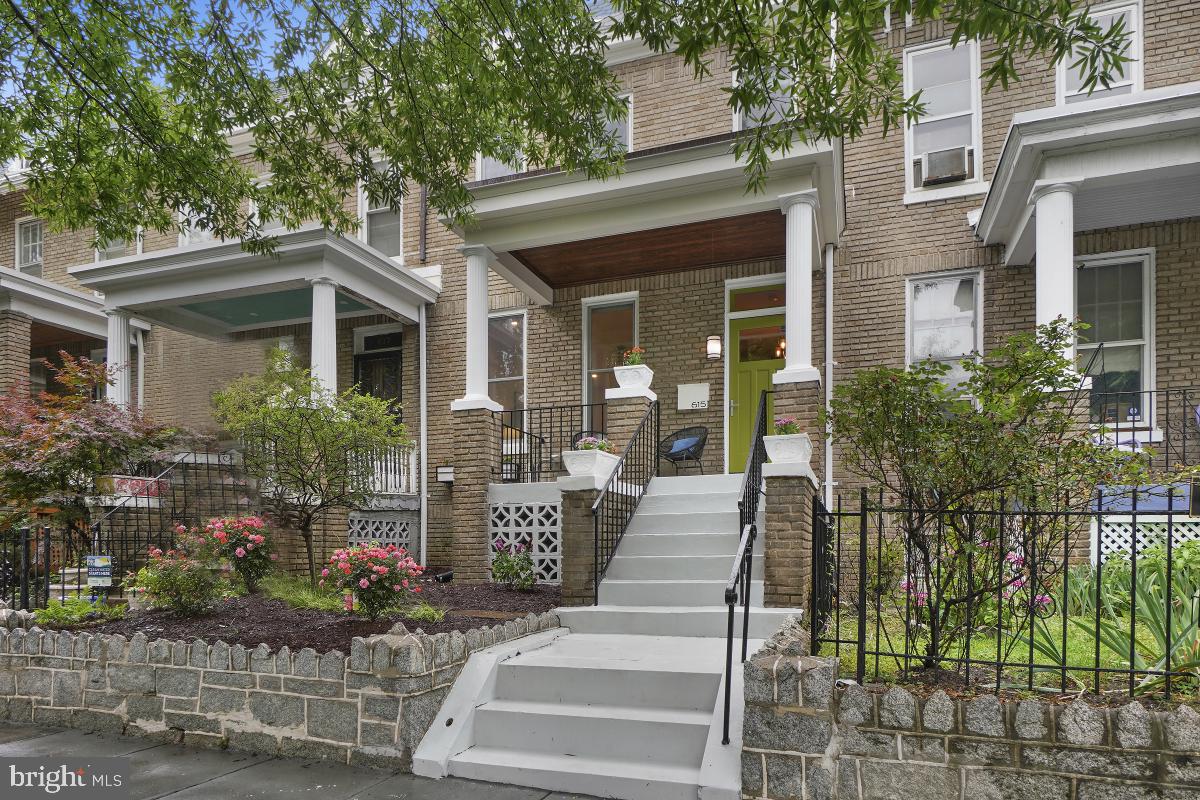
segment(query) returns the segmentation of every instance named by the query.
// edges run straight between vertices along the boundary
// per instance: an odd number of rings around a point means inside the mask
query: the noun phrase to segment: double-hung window
[[[525,407],[525,328],[526,316],[524,311],[494,313],[488,317],[488,369],[489,397],[498,403],[506,410],[512,411]]]
[[[1130,60],[1122,65],[1120,74],[1115,70],[1110,76],[1110,84],[1107,88],[1097,82],[1090,94],[1083,86],[1085,77],[1082,70],[1074,65],[1080,54],[1074,54],[1063,59],[1057,64],[1057,98],[1060,105],[1107,97],[1130,94],[1140,90],[1142,85],[1142,40],[1140,4],[1136,2],[1122,2],[1098,5],[1089,16],[1106,32],[1120,21],[1126,34],[1126,43],[1123,55]]]
[[[208,242],[213,240],[213,233],[201,224],[196,214],[185,208],[180,213],[181,230],[179,246],[186,247]]]
[[[1149,420],[1153,369],[1153,306],[1152,302],[1153,262],[1149,252],[1137,252],[1082,258],[1076,271],[1076,300],[1078,318],[1089,327],[1078,333],[1077,356],[1080,369],[1092,377],[1093,413],[1106,423],[1125,423]]]
[[[624,118],[618,119],[612,118],[606,119],[605,128],[606,134],[615,139],[623,150],[627,152],[631,150],[632,140],[632,125],[633,121],[632,114],[632,94],[624,94],[619,98],[626,104],[626,114]]]
[[[918,94],[925,113],[905,129],[907,194],[906,200],[932,199],[929,195],[946,193],[937,191],[957,184],[951,192],[981,185],[981,98],[978,44],[970,39],[952,47],[948,42],[912,48],[905,52],[904,75],[906,96]]]
[[[22,220],[17,223],[16,237],[17,241],[16,254],[16,264],[18,271],[37,277],[41,277],[43,272],[44,223],[39,219]]]
[[[365,190],[360,190],[360,214],[363,219],[362,238],[373,248],[386,255],[395,259],[403,259],[403,220],[399,200],[395,208],[379,197],[372,198]],[[376,164],[376,170],[381,173],[386,172],[386,164]]]
[[[772,93],[770,102],[765,105],[756,106],[734,114],[734,131],[747,130],[763,125],[767,125],[781,122],[786,116],[792,101],[790,92],[791,80],[787,78],[782,80],[780,88]]]
[[[476,180],[485,180],[503,177],[521,172],[525,169],[523,154],[518,153],[516,159],[512,162],[506,162],[500,159],[481,154],[477,157],[476,170]]]
[[[909,364],[927,360],[934,360],[948,365],[947,384],[955,387],[967,377],[960,362],[979,353],[982,348],[981,335],[981,274],[974,271],[911,278],[908,282],[908,304],[907,359]]]

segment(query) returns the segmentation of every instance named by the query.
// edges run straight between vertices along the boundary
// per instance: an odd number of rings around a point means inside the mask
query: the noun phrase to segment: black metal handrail
[[[585,435],[603,436],[606,430],[606,403],[531,406],[524,408],[492,412],[500,424],[500,464],[497,470],[504,482],[553,480],[562,469],[562,453],[573,449],[576,439]]]
[[[658,474],[659,406],[658,401],[652,401],[592,507],[594,523],[594,557],[593,604],[599,605],[599,587],[620,542],[652,478]]]
[[[1153,466],[1167,471],[1200,463],[1200,388],[1173,388],[1150,390],[1106,391],[1094,383],[1090,397],[1090,421],[1099,427],[1097,435],[1101,441],[1122,449],[1147,453]]]
[[[754,547],[757,536],[757,518],[762,489],[762,467],[766,460],[766,451],[763,439],[767,432],[767,411],[769,390],[764,390],[760,396],[738,502],[740,539],[730,576],[725,588],[724,598],[728,609],[727,628],[723,735],[722,744],[729,744],[729,733],[736,608],[740,600],[743,608],[741,662],[745,663],[748,653],[749,604],[752,581]]]

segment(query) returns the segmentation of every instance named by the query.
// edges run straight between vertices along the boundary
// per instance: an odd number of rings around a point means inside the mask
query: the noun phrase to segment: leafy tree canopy
[[[986,83],[1003,85],[1017,78],[1017,61],[1029,55],[1071,60],[1086,73],[1088,87],[1106,84],[1126,60],[1127,33],[1121,23],[1103,30],[1070,0],[796,0],[780,4],[745,0],[615,0],[612,10],[594,17],[583,0],[108,0],[0,0],[0,161],[26,160],[30,210],[60,228],[94,227],[99,242],[132,237],[139,226],[169,232],[183,208],[219,237],[248,237],[253,248],[270,249],[272,241],[247,211],[251,200],[262,216],[294,225],[317,220],[340,232],[356,227],[356,211],[346,200],[361,182],[376,203],[398,204],[406,180],[425,187],[432,208],[460,220],[468,218],[475,154],[605,176],[620,168],[620,152],[604,121],[625,114],[616,82],[603,63],[606,36],[643,38],[655,52],[680,54],[698,78],[709,72],[712,53],[725,49],[739,78],[729,94],[730,107],[767,123],[742,136],[735,145],[752,189],[762,185],[770,153],[807,138],[856,137],[876,118],[890,131],[921,111],[920,97],[905,97],[898,59],[878,33],[888,8],[894,20],[942,21],[955,42],[976,37],[991,41],[983,70]],[[229,140],[231,132],[249,141],[248,155],[240,158]]]

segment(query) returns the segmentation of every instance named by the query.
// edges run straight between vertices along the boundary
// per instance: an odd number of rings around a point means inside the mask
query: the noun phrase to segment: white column
[[[127,408],[131,406],[130,343],[130,318],[127,312],[110,308],[105,310],[107,321],[107,337],[106,356],[110,382],[106,390],[106,398],[116,405]]]
[[[786,287],[785,331],[786,345],[785,368],[774,374],[773,383],[780,384],[820,381],[820,372],[813,367],[812,351],[813,347],[813,287],[812,282],[816,229],[817,191],[813,189],[779,197],[781,209],[786,218],[786,249],[785,253]]]
[[[1074,213],[1073,202],[1077,184],[1070,182],[1050,182],[1035,187],[1032,198],[1035,205],[1036,225],[1035,231],[1036,263],[1035,288],[1035,321],[1038,326],[1053,322],[1060,317],[1073,322],[1077,316],[1074,280]],[[1065,354],[1074,362],[1075,350],[1073,343]]]
[[[493,253],[486,247],[477,245],[469,245],[461,248],[466,258],[466,291],[465,314],[466,324],[465,351],[465,392],[463,397],[452,402],[451,410],[483,409],[500,410],[501,406],[488,397],[488,272]]]
[[[311,279],[312,289],[311,344],[310,359],[310,371],[315,380],[325,389],[332,392],[337,392],[336,296],[337,283],[327,278]]]

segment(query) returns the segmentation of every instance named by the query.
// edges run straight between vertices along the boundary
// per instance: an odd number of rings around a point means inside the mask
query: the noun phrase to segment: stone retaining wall
[[[1188,706],[1156,712],[1135,701],[1116,707],[1096,707],[1079,699],[1064,705],[1031,699],[1003,700],[989,694],[969,699],[952,698],[940,690],[923,699],[900,687],[864,687],[837,682],[836,660],[804,656],[803,638],[773,639],[745,664],[745,714],[743,738],[742,797],[778,800],[1123,800],[1197,800],[1200,796],[1200,714]]]
[[[392,634],[353,640],[350,654],[257,647],[148,639],[140,633],[127,640],[125,636],[43,631],[31,626],[29,613],[0,610],[0,717],[11,721],[139,735],[166,741],[410,770],[412,755],[469,655],[492,645],[559,626],[557,616],[549,612],[467,632]]]

